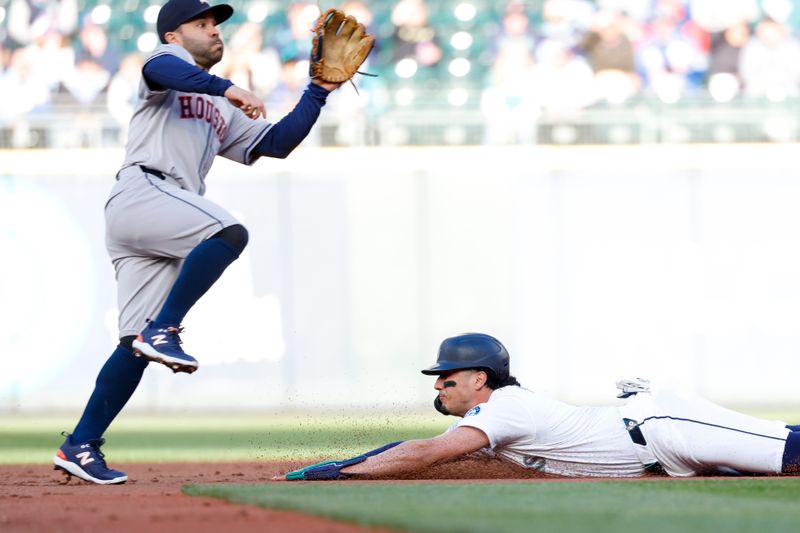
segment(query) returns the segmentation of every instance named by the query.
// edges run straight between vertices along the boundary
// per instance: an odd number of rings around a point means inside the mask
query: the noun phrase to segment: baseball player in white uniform
[[[149,361],[160,362],[175,372],[193,373],[199,362],[181,349],[181,322],[189,310],[241,253],[248,242],[248,232],[227,210],[204,198],[206,176],[217,155],[249,166],[262,156],[285,158],[306,136],[317,119],[329,92],[339,86],[312,79],[295,108],[275,125],[267,121],[263,102],[251,93],[207,72],[223,57],[223,45],[218,26],[234,13],[229,4],[210,6],[206,0],[169,0],[160,10],[156,27],[162,44],[145,60],[139,91],[139,103],[130,124],[126,157],[105,208],[107,248],[117,274],[120,342],[99,373],[94,390],[73,433],[68,435],[53,460],[57,469],[97,484],[125,483],[126,473],[108,468],[100,448],[104,432],[134,392]]]
[[[575,407],[523,388],[510,373],[508,352],[498,340],[486,334],[470,333],[446,339],[441,345],[437,363],[421,372],[437,376],[434,388],[439,392],[434,404],[441,413],[462,417],[443,434],[430,439],[393,443],[351,459],[320,463],[292,472],[281,478],[292,480],[336,479],[374,476],[389,477],[407,474],[439,462],[473,453],[489,455],[549,474],[578,477],[638,477],[656,469],[680,477],[720,473],[796,474],[800,465],[800,427],[756,418],[726,409],[694,395],[651,388],[647,380],[637,379],[618,382],[621,398],[627,398],[625,405],[604,407]]]

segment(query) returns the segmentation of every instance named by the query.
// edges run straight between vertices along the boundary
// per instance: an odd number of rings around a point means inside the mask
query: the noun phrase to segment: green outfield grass
[[[367,414],[347,415],[335,414],[311,416],[301,414],[283,415],[209,416],[122,416],[106,434],[107,442],[103,449],[104,453],[116,463],[125,462],[300,460],[324,457],[348,457],[395,440],[430,437],[442,432],[451,422],[436,413],[429,415],[377,415]],[[0,464],[49,463],[56,449],[64,441],[59,432],[74,428],[77,417],[12,417],[0,417]]]
[[[737,479],[706,479],[685,480],[601,481],[592,483],[554,482],[479,484],[359,484],[343,482],[295,483],[255,485],[193,485],[184,487],[184,493],[195,496],[211,496],[234,502],[297,511],[362,525],[385,527],[417,532],[590,532],[594,533],[647,532],[743,532],[796,531],[800,522],[800,479],[785,478]]]

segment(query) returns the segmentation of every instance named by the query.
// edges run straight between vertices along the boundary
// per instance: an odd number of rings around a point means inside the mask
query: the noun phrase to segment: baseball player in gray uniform
[[[647,380],[637,379],[621,381],[617,385],[627,402],[621,406],[597,407],[575,407],[523,388],[510,373],[510,358],[505,348],[497,339],[485,334],[471,333],[446,339],[441,343],[437,363],[421,372],[437,376],[434,387],[438,392],[434,405],[440,412],[460,417],[445,433],[434,438],[392,443],[359,456],[341,461],[325,461],[276,478],[293,480],[340,479],[351,477],[401,476],[442,461],[473,453],[488,455],[548,474],[587,477],[639,477],[654,469],[680,477],[720,473],[797,474],[800,470],[800,426],[787,426],[784,422],[759,419],[723,408],[695,395],[651,387]]]
[[[234,14],[229,4],[210,6],[206,0],[169,0],[160,10],[156,26],[162,44],[146,59],[139,91],[140,100],[130,124],[126,157],[105,207],[107,248],[117,274],[120,342],[99,373],[95,388],[72,435],[64,433],[66,439],[53,458],[55,468],[93,483],[113,484],[126,482],[126,474],[108,467],[100,450],[104,432],[134,392],[149,361],[164,364],[173,371],[191,373],[198,369],[198,360],[181,349],[181,322],[189,310],[241,253],[248,242],[248,232],[227,210],[204,198],[205,178],[217,155],[251,166],[260,156],[285,158],[306,136],[317,119],[329,93],[339,85],[312,80],[294,109],[275,125],[267,121],[263,102],[251,93],[207,72],[223,57],[223,43],[217,26]]]

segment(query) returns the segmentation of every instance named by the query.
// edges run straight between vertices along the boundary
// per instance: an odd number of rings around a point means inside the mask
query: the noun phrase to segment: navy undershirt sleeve
[[[309,84],[295,108],[278,122],[273,125],[263,138],[253,149],[253,154],[277,158],[285,158],[297,147],[308,134],[318,118],[321,109],[325,104],[329,92],[322,87],[315,84]]]
[[[176,56],[169,54],[164,54],[153,58],[146,63],[143,68],[143,75],[149,87],[154,90],[172,89],[184,92],[200,93],[215,96],[223,96],[225,92],[233,83],[228,80],[212,75],[196,66],[191,64]]]

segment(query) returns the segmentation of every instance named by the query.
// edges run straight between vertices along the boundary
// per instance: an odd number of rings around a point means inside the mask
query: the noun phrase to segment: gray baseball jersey
[[[231,160],[250,165],[258,158],[251,153],[253,148],[263,137],[272,125],[264,119],[250,119],[224,97],[170,90],[152,90],[142,78],[139,89],[139,102],[130,123],[126,158],[122,168],[137,165],[143,165],[160,171],[174,178],[183,189],[202,195],[205,190],[204,180],[217,154]],[[176,56],[193,65],[194,61],[188,51],[174,43],[160,46],[146,59],[145,64],[154,58],[167,54]]]
[[[152,90],[142,78],[139,91],[140,99],[130,124],[126,157],[105,208],[106,224],[106,245],[116,271],[118,291],[120,337],[139,334],[145,324],[145,320],[154,316],[162,306],[186,256],[199,243],[238,221],[223,208],[202,197],[205,191],[204,181],[216,155],[249,165],[259,158],[251,152],[272,125],[264,119],[250,119],[224,97],[178,91],[170,89]],[[195,65],[190,54],[177,44],[159,46],[145,63],[163,54],[171,54]]]

